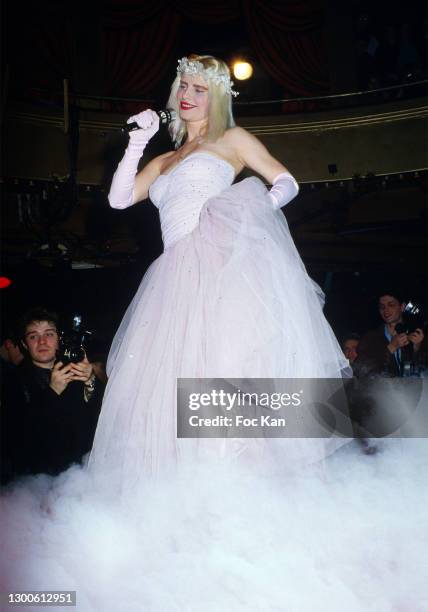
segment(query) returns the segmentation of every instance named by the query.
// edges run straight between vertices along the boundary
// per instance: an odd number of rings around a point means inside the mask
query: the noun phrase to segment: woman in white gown
[[[143,129],[135,133],[113,180],[110,202],[121,208],[150,196],[160,212],[165,251],[150,267],[115,337],[109,360],[109,381],[88,471],[74,468],[54,479],[40,476],[6,491],[0,507],[2,530],[0,569],[1,592],[77,590],[77,610],[84,612],[181,612],[318,611],[383,612],[425,609],[426,581],[423,571],[416,571],[426,552],[426,500],[421,495],[426,467],[426,445],[402,452],[395,446],[369,460],[350,446],[331,458],[329,469],[319,478],[318,465],[287,476],[266,468],[274,447],[283,468],[322,457],[334,447],[328,439],[197,439],[176,439],[176,377],[338,377],[347,364],[322,313],[320,290],[311,282],[292,241],[283,214],[277,209],[297,193],[297,184],[284,167],[271,157],[257,140],[231,123],[230,107],[231,85],[226,65],[208,57],[182,61],[170,102],[181,115],[171,130],[183,146],[150,162],[135,179],[144,144],[157,130],[157,117],[149,110],[135,117]],[[270,194],[259,179],[251,178],[230,186],[244,164],[276,184]],[[180,466],[170,479],[168,467]],[[202,458],[208,448],[215,458]],[[28,609],[14,604],[13,611]]]
[[[169,128],[177,148],[153,159],[137,175],[137,168],[147,142],[158,131],[159,119],[150,109],[128,119],[142,128],[131,133],[129,144],[113,178],[109,199],[111,207],[123,209],[149,197],[159,210],[165,252],[150,266],[114,338],[108,361],[109,380],[89,464],[90,472],[109,474],[109,480],[116,477],[119,485],[134,488],[146,474],[155,474],[210,450],[216,458],[266,454],[266,440],[202,440],[177,439],[176,390],[177,378],[339,378],[349,366],[322,311],[323,297],[321,290],[308,276],[280,209],[298,194],[298,184],[282,163],[273,158],[258,139],[234,124],[231,108],[233,89],[227,64],[210,56],[192,56],[180,60],[168,104],[178,115]],[[293,462],[292,447],[304,459],[319,459],[336,447],[330,440],[282,440],[286,459]],[[274,186],[269,192],[261,181],[254,177],[231,184],[245,166],[258,173]]]

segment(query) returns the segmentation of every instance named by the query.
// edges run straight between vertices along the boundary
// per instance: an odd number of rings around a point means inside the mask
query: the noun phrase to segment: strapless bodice
[[[159,208],[162,236],[165,249],[171,246],[176,242],[191,232],[198,226],[200,212],[205,202],[210,198],[217,195],[233,183],[235,172],[233,166],[224,160],[218,158],[207,152],[201,151],[189,155],[171,170],[168,174],[159,176],[152,184],[149,191],[150,200]]]

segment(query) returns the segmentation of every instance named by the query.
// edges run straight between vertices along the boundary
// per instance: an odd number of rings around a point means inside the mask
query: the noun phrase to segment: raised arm
[[[118,166],[113,178],[108,198],[111,207],[118,209],[124,209],[147,197],[150,184],[158,177],[160,165],[157,157],[152,160],[136,178],[139,161],[149,140],[159,130],[159,119],[154,111],[147,110],[128,119],[127,123],[137,122],[141,129],[130,132],[129,137],[129,142],[122,159]]]
[[[229,135],[230,143],[242,164],[264,177],[273,187],[269,192],[269,196],[275,209],[279,209],[289,203],[299,193],[299,187],[295,179],[284,165],[272,156],[264,145],[254,136],[241,127],[235,127],[228,131]]]

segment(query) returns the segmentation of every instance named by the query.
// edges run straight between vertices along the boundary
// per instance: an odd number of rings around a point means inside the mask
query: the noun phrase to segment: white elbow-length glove
[[[132,205],[134,201],[134,185],[139,161],[147,144],[152,136],[159,130],[159,117],[153,110],[146,110],[138,114],[129,118],[126,123],[136,122],[141,129],[129,132],[129,142],[122,159],[119,164],[113,177],[108,198],[111,207],[117,209],[124,209]]]
[[[272,202],[274,210],[277,210],[289,203],[299,192],[299,187],[293,176],[288,172],[284,172],[275,177],[272,183],[272,187],[268,194]]]

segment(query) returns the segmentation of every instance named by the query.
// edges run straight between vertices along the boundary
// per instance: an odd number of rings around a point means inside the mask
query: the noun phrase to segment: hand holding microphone
[[[134,203],[134,189],[135,177],[138,170],[138,164],[146,146],[152,136],[156,134],[159,128],[159,117],[153,110],[146,110],[136,115],[131,117],[127,121],[127,126],[136,125],[137,129],[131,127],[129,133],[129,142],[122,159],[117,168],[113,177],[108,198],[111,207],[117,209],[124,209],[130,206]],[[127,128],[122,131],[128,131]]]
[[[134,203],[134,190],[135,176],[138,170],[138,163],[143,154],[145,148],[151,138],[158,132],[160,123],[166,124],[175,119],[176,115],[174,111],[170,110],[154,111],[149,109],[130,117],[127,121],[127,125],[122,128],[122,132],[129,133],[129,142],[123,158],[119,164],[113,178],[108,198],[111,207],[118,209],[124,209],[130,206]]]
[[[121,131],[128,133],[145,128],[146,118],[145,113],[149,112],[153,114],[157,115],[159,122],[162,124],[168,125],[170,122],[175,120],[177,115],[175,111],[171,109],[162,109],[164,110],[152,111],[153,110],[144,111],[135,116],[131,117],[127,120],[127,124],[121,128]]]
[[[141,148],[141,153],[151,138],[158,132],[160,120],[158,114],[154,111],[149,109],[139,113],[139,114],[132,116],[127,120],[127,126],[121,130],[129,133],[130,141],[130,145]]]

